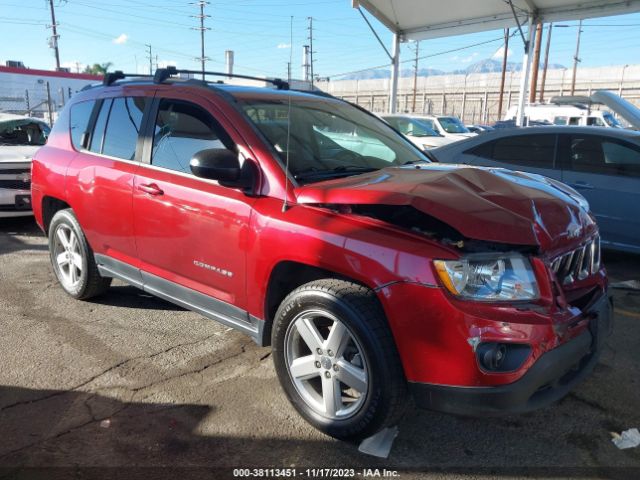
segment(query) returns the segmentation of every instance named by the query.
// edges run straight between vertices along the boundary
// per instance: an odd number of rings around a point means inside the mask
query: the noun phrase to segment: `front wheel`
[[[383,428],[394,425],[400,418],[404,408],[406,393],[406,382],[393,339],[381,308],[373,292],[363,286],[342,280],[327,279],[311,282],[300,287],[287,296],[277,311],[272,334],[273,358],[280,382],[291,403],[307,421],[323,432],[340,439],[362,439]]]

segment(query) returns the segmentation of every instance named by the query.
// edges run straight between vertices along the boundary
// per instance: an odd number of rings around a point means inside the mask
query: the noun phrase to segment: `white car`
[[[468,138],[475,137],[477,134],[470,131],[461,121],[458,117],[442,115],[421,115],[413,117],[424,123],[430,128],[445,137],[456,141]]]
[[[459,139],[449,136],[444,136],[437,132],[426,123],[420,119],[413,116],[397,114],[395,115],[382,115],[381,118],[394,128],[407,137],[410,141],[423,150],[440,147],[457,141]]]
[[[5,113],[0,113],[0,218],[32,215],[30,183],[31,183],[31,159],[35,153],[45,142],[50,130],[49,126],[40,119]]]

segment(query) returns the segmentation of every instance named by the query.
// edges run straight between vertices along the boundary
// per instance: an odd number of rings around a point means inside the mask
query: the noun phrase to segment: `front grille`
[[[16,179],[10,180],[0,180],[0,188],[8,189],[29,190],[31,186],[31,182],[29,181],[20,180]]]
[[[597,235],[596,237],[574,250],[561,255],[552,260],[551,267],[559,281],[564,285],[567,285],[586,278],[600,269],[600,239]]]
[[[14,168],[12,169],[0,169],[0,175],[12,175],[29,174],[30,172],[30,168]]]

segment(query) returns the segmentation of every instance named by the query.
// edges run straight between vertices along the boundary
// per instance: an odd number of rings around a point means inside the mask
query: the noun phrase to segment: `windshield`
[[[462,123],[458,118],[454,117],[438,117],[438,121],[444,130],[449,133],[471,133]]]
[[[624,128],[623,126],[611,113],[607,112],[603,112],[602,116],[603,116],[604,121],[611,127],[616,128]]]
[[[0,121],[0,145],[31,146],[39,146],[44,145],[48,136],[50,130],[47,125],[36,120],[26,118],[24,119]]]
[[[428,161],[420,151],[382,121],[346,103],[330,101],[323,99],[291,98],[291,120],[288,134],[288,99],[276,100],[240,100],[244,111],[278,153],[284,164],[289,153],[289,170],[298,181],[306,183],[372,171],[391,166]]]

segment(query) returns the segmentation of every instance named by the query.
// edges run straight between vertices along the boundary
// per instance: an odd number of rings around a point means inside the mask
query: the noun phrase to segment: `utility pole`
[[[552,28],[553,24],[549,22],[545,54],[545,58],[540,90],[539,101],[541,104],[544,100],[544,96],[548,64],[550,45],[551,40]]]
[[[504,48],[502,66],[501,81],[500,86],[498,106],[498,120],[500,120],[502,116],[502,110],[504,91],[506,71],[508,54],[509,34],[509,30],[508,28],[504,30]],[[466,92],[466,76],[465,78],[465,94]]]
[[[529,103],[534,103],[536,98],[537,88],[537,82],[539,69],[542,34],[543,30],[542,27],[543,27],[542,23],[537,23],[536,30],[535,47],[534,49],[533,66],[531,81]]]
[[[303,79],[306,83],[310,81],[310,74],[309,51],[309,45],[303,45],[303,52],[302,73]]]
[[[147,46],[147,51],[149,62],[149,74],[152,75],[153,75],[153,64],[152,66],[153,61],[152,50],[152,46],[149,44],[145,44],[146,48]]]
[[[202,80],[206,79],[205,78],[205,71],[206,69],[205,64],[208,59],[205,55],[205,31],[211,29],[204,26],[204,22],[206,18],[211,16],[204,13],[204,7],[210,3],[204,0],[200,0],[197,2],[191,4],[198,6],[200,11],[199,15],[194,15],[191,17],[200,19],[200,27],[192,27],[192,29],[200,31],[201,43],[201,56],[196,58],[197,61],[198,59],[201,63]]]
[[[414,65],[414,69],[413,88],[412,111],[415,114],[416,106],[417,84],[418,73],[419,55],[419,41],[416,42]]]
[[[59,36],[57,32],[57,23],[55,17],[55,11],[54,7],[53,0],[49,0],[49,4],[50,8],[52,25],[51,23],[52,32],[52,36],[50,40],[50,46],[54,49],[56,62],[56,70],[60,70],[60,60],[59,55],[58,40]]]
[[[581,30],[582,24],[582,20],[580,20],[578,28],[576,45],[576,49],[574,57],[574,62],[572,78],[571,91],[571,95],[573,96],[575,91],[575,87],[578,63],[581,61],[579,57],[579,53],[580,41],[582,29]]]
[[[310,77],[311,87],[313,87],[314,77],[314,61],[313,38],[313,17],[308,17],[309,23],[309,28],[308,26],[309,34],[308,38],[309,42],[309,65]]]

